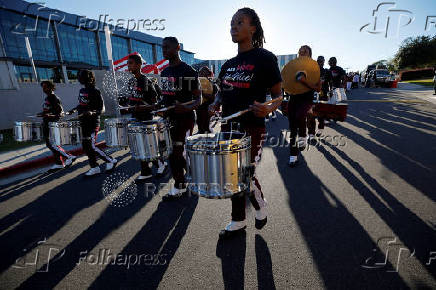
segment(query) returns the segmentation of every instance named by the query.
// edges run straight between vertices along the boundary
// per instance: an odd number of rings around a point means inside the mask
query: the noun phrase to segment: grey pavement
[[[165,184],[153,193],[154,186],[128,183],[139,174],[139,163],[131,159],[127,149],[111,154],[121,161],[115,172],[87,179],[82,176],[88,168],[86,158],[82,157],[70,168],[52,174],[40,173],[0,187],[0,289],[7,289],[157,289],[427,289],[436,288],[436,105],[416,94],[422,88],[358,89],[351,94],[347,122],[327,125],[322,141],[301,153],[299,166],[291,169],[287,165],[289,147],[273,145],[287,132],[287,120],[279,114],[277,121],[268,123],[269,135],[257,173],[268,203],[268,223],[263,230],[255,230],[253,209],[247,216],[247,229],[245,234],[226,241],[218,240],[218,233],[230,219],[230,200],[210,200],[188,195],[175,202],[165,202],[160,198],[168,189],[169,174],[155,181],[153,185]],[[118,182],[128,184],[126,198],[111,205],[104,193]]]

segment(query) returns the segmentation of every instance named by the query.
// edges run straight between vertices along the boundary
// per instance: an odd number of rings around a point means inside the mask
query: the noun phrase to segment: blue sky
[[[265,48],[277,54],[294,54],[302,44],[309,44],[313,50],[313,56],[323,55],[327,58],[333,56],[337,57],[339,65],[350,70],[361,70],[368,64],[378,60],[391,58],[406,37],[421,35],[436,35],[436,0],[394,1],[384,1],[396,3],[383,5],[378,13],[377,31],[384,31],[387,15],[391,16],[387,37],[382,33],[376,34],[370,33],[374,22],[373,11],[383,1],[363,0],[358,1],[348,0],[325,1],[319,0],[293,1],[259,1],[224,0],[218,1],[150,1],[146,0],[126,1],[113,0],[101,1],[77,0],[43,0],[46,6],[96,19],[102,14],[108,14],[115,19],[165,19],[165,30],[153,32],[140,30],[159,37],[176,36],[184,43],[184,48],[195,53],[198,59],[227,59],[237,54],[237,47],[230,39],[230,19],[239,7],[249,7],[255,9],[261,20],[267,42]],[[425,31],[427,16],[433,16],[433,24]],[[360,33],[360,27],[371,22],[371,28],[367,27]],[[387,10],[390,9],[408,10],[401,12]],[[411,18],[411,23],[406,25]]]

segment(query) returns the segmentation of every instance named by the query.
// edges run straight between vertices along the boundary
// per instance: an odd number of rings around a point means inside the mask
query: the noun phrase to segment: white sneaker
[[[225,231],[234,231],[239,230],[246,227],[246,225],[245,220],[243,221],[232,221],[225,227]]]
[[[74,161],[75,161],[77,157],[73,156],[71,156],[67,159],[66,159],[65,163],[65,167],[71,166]]]
[[[158,161],[159,167],[157,171],[157,174],[161,174],[165,171],[167,164],[167,162],[163,162],[163,164],[160,160]]]
[[[262,220],[266,218],[267,216],[267,212],[266,207],[261,207],[260,210],[256,210],[255,217],[258,220]]]
[[[322,135],[323,133],[323,129],[318,129],[316,133],[317,138],[318,137]]]
[[[309,134],[308,139],[309,142],[313,142],[311,141],[315,140],[315,135],[313,134]]]
[[[179,189],[175,187],[172,187],[170,191],[166,194],[169,196],[181,196],[185,191],[186,193],[186,188],[182,189]]]
[[[61,169],[65,167],[63,166],[65,165],[55,164],[49,169],[52,170]]]
[[[144,176],[145,175],[139,175],[137,178],[137,180],[143,180],[148,179],[152,177],[152,175],[148,175]]]
[[[272,115],[271,119],[274,121],[277,117],[277,116],[276,112],[273,112]]]
[[[303,150],[306,146],[306,138],[304,137],[299,137],[297,143],[298,148],[303,148]]]
[[[91,176],[101,173],[100,167],[98,166],[95,167],[90,169],[85,175],[87,176]]]
[[[112,162],[107,162],[106,165],[106,169],[104,170],[108,171],[111,171],[113,168],[114,170],[114,168],[118,161],[115,159],[113,159]]]
[[[293,167],[298,163],[298,159],[297,156],[290,156],[289,159],[288,165],[291,167]]]
[[[161,198],[165,201],[169,201],[177,199],[182,196],[185,191],[186,193],[186,188],[184,189],[179,189],[175,187],[172,187],[170,191],[165,195]]]

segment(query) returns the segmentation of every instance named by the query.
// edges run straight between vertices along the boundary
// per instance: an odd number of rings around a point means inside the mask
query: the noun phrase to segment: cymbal
[[[296,75],[300,72],[305,72],[307,83],[314,85],[320,80],[320,71],[318,63],[310,57],[304,56],[292,60],[286,64],[281,71],[282,81],[283,79],[282,86],[287,94],[301,94],[310,91],[310,89],[298,81],[297,82]]]
[[[213,87],[212,83],[208,78],[204,77],[199,77],[199,79],[201,87],[202,93],[205,94],[212,95],[213,93]]]

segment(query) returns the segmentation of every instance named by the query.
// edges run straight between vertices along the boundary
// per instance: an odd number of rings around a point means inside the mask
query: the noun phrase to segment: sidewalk
[[[8,176],[12,174],[17,174],[53,163],[51,151],[43,144],[36,145],[27,147],[16,150],[0,153],[0,177]],[[73,155],[83,153],[80,145],[70,145],[62,147],[68,152],[72,152]],[[105,145],[104,139],[105,139],[104,131],[100,131],[97,137],[97,145],[104,147]]]
[[[433,87],[428,87],[410,83],[401,82],[399,83],[398,84],[398,88],[395,90],[400,93],[403,91],[409,93],[412,91],[414,95],[414,97],[436,104],[436,95],[433,95],[434,91]]]

